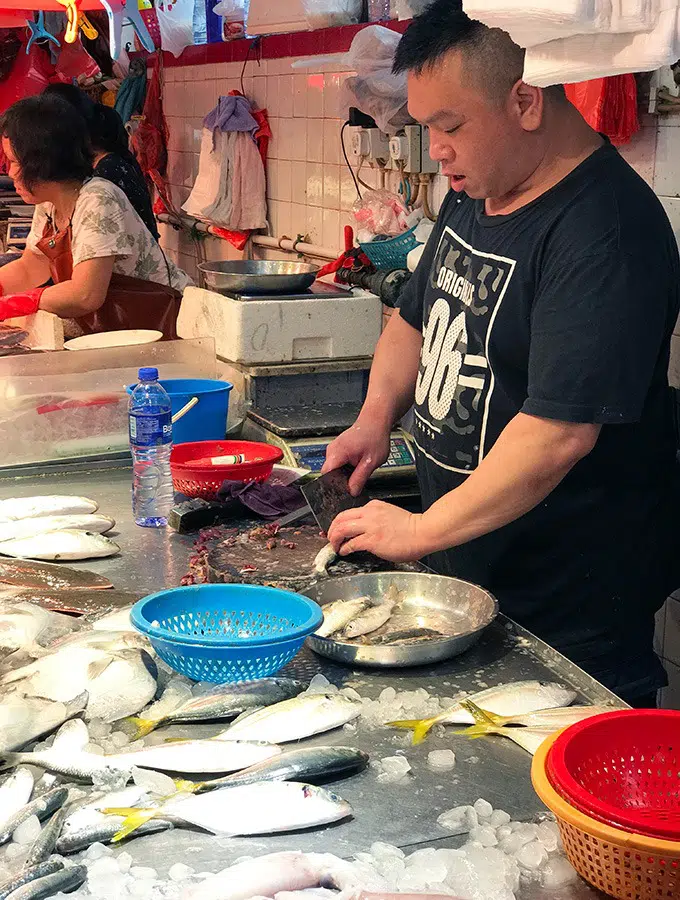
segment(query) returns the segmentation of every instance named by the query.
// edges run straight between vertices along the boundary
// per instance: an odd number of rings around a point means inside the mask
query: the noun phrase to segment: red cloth
[[[0,298],[0,320],[33,314],[39,309],[40,299],[45,288],[38,288],[30,291],[5,295]]]
[[[590,126],[599,132],[604,134],[616,145],[626,144],[639,129],[637,101],[637,87],[634,75],[628,74],[595,79],[584,82],[564,85],[568,99],[579,111]]]
[[[161,51],[155,51],[151,77],[148,81],[141,122],[131,138],[132,149],[144,173],[151,185],[155,186],[166,207],[172,209],[169,188],[165,177],[167,166],[167,149],[169,133],[163,110],[162,99],[163,73]]]

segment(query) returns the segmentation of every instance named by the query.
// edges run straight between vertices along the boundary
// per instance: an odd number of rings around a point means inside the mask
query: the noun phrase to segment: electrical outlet
[[[421,170],[421,148],[422,144],[421,133],[422,130],[420,124],[403,126],[406,140],[406,152],[404,169],[406,173],[419,173]]]
[[[377,128],[369,128],[367,132],[369,147],[369,151],[367,155],[371,160],[389,160],[390,156],[388,137]]]
[[[405,135],[399,134],[390,138],[389,145],[390,158],[395,162],[405,163],[408,150],[407,141]]]
[[[367,130],[360,127],[353,130],[351,138],[351,151],[354,156],[360,158],[366,158],[369,154],[370,144]]]
[[[421,138],[421,173],[436,174],[439,170],[439,163],[431,158],[429,153],[430,147],[430,135],[429,128],[423,126]]]

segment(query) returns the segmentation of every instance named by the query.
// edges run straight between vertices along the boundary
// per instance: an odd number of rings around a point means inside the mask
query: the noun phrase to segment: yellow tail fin
[[[424,741],[428,733],[437,721],[437,716],[429,719],[415,720],[399,720],[386,723],[389,726],[404,729],[413,729],[413,744],[416,745]]]
[[[134,726],[137,730],[131,738],[131,742],[137,740],[149,734],[156,728],[159,723],[154,720],[149,720],[134,716],[130,716],[124,720]]]
[[[176,789],[178,793],[194,793],[203,788],[209,782],[193,782],[182,779],[173,779]]]
[[[483,709],[475,704],[471,699],[461,701],[461,704],[473,717],[475,724],[461,732],[466,736],[474,739],[489,734],[493,734],[497,733],[503,722],[502,717]]]
[[[119,830],[112,839],[113,843],[119,842],[148,821],[160,813],[160,809],[156,808],[107,808],[102,811],[106,814],[120,816],[124,816],[125,820],[122,824]]]

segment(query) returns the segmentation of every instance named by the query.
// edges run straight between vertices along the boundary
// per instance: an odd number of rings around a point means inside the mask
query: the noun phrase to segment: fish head
[[[306,802],[322,811],[327,811],[332,808],[335,818],[340,819],[352,815],[352,809],[350,804],[333,791],[329,789],[313,785],[305,784],[301,786],[302,790],[302,794]]]

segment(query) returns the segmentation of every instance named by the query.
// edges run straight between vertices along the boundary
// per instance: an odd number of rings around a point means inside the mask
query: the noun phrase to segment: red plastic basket
[[[224,481],[248,482],[265,480],[271,475],[274,465],[282,459],[283,453],[281,449],[266,443],[227,440],[221,441],[212,440],[179,444],[172,449],[170,462],[175,491],[179,492],[189,497],[210,500],[215,498]],[[225,465],[197,466],[193,463],[197,460],[207,457],[245,455],[244,463]]]
[[[591,717],[564,730],[554,742],[546,758],[546,775],[553,788],[576,809],[593,818],[628,832],[671,841],[680,841],[680,711],[666,710],[620,710]]]

